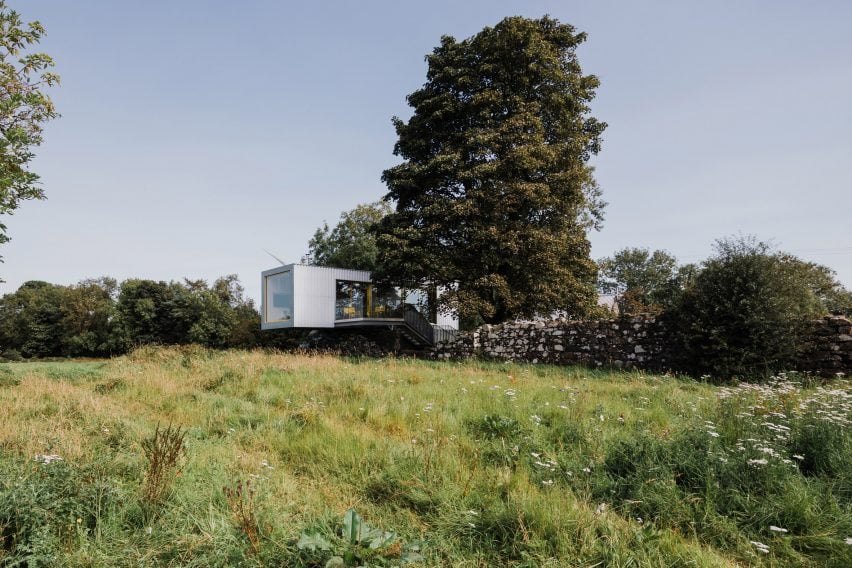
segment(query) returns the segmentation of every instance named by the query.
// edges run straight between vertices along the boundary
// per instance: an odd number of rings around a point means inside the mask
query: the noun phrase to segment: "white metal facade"
[[[291,264],[267,270],[262,272],[261,329],[294,328],[335,328],[335,312],[337,280],[368,283],[372,281],[370,271],[296,264]],[[436,324],[458,329],[458,321],[456,317],[439,314]]]
[[[333,328],[335,323],[336,282],[340,280],[359,282],[370,282],[370,272],[366,271],[295,264],[291,264],[262,272],[261,329],[292,328]],[[267,287],[268,279],[279,275],[283,278],[292,279],[292,293],[287,307],[292,315],[288,321],[270,320],[268,316],[273,313],[273,295]]]

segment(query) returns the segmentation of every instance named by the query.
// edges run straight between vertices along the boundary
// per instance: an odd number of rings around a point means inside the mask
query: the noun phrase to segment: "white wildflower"
[[[34,456],[34,460],[40,463],[47,465],[55,461],[63,461],[63,458],[58,455],[53,454],[47,455],[43,455],[39,454]]]

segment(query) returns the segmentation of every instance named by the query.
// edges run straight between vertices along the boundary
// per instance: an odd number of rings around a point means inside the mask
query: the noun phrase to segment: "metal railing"
[[[431,324],[428,320],[417,308],[410,304],[405,304],[403,311],[403,318],[406,325],[410,330],[419,336],[429,345],[435,345],[436,343],[449,341],[455,338],[458,331],[448,326],[442,326]]]
[[[411,304],[405,304],[403,311],[403,320],[408,328],[423,339],[427,344],[434,345],[434,329],[431,323]]]
[[[448,342],[454,340],[458,334],[458,330],[449,326],[435,325],[433,327],[433,336],[434,344]]]

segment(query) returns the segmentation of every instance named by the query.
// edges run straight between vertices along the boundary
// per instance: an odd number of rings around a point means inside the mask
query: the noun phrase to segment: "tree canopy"
[[[181,282],[159,282],[150,280],[130,279],[119,284],[112,278],[89,279],[72,286],[63,286],[37,281],[26,282],[16,292],[0,296],[0,358],[71,356],[102,356],[123,353],[135,346],[149,344],[199,344],[209,347],[252,347],[260,344],[260,317],[251,300],[244,297],[243,290],[235,274],[217,279],[210,287],[204,280],[185,280]],[[274,345],[275,337],[264,339]]]
[[[599,269],[598,286],[602,293],[613,295],[620,314],[625,315],[643,313],[659,313],[670,305],[693,267],[689,264],[685,270],[679,270],[677,259],[667,251],[628,247],[618,251],[611,257],[602,258],[598,262]]]
[[[55,65],[49,55],[42,53],[27,53],[28,49],[40,41],[46,31],[38,21],[24,24],[19,14],[9,8],[4,0],[0,0],[0,216],[13,213],[23,200],[44,199],[44,193],[38,183],[39,176],[27,168],[34,155],[32,149],[41,144],[44,123],[57,116],[54,104],[43,89],[59,83],[59,76],[49,70]],[[8,241],[6,226],[0,220],[0,244]]]
[[[605,124],[590,116],[589,104],[600,81],[593,75],[583,75],[575,50],[587,37],[553,18],[529,19],[512,16],[461,42],[447,35],[428,57],[427,83],[406,98],[414,113],[408,121],[393,118],[398,138],[393,152],[405,160],[382,174],[389,190],[385,197],[397,207],[377,226],[380,278],[443,286],[446,291],[439,299],[439,308],[475,321],[496,322],[560,310],[570,315],[582,315],[595,306],[595,265],[589,257],[590,247],[585,231],[601,223],[603,203],[587,160],[599,151]]]
[[[334,266],[346,268],[375,271],[377,267],[378,248],[373,227],[391,211],[390,205],[382,201],[359,205],[353,209],[342,213],[337,224],[331,229],[325,221],[322,227],[317,230],[309,242],[309,254],[314,264],[321,266]]]

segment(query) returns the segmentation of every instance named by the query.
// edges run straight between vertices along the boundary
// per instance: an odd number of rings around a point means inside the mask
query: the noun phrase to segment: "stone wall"
[[[813,323],[812,329],[809,340],[804,347],[803,353],[799,361],[799,370],[808,371],[825,376],[834,376],[841,373],[845,376],[852,376],[852,322],[842,317],[826,317]]]
[[[431,355],[439,359],[459,359],[477,357],[521,362],[559,364],[583,364],[591,367],[604,366],[619,368],[636,368],[657,371],[670,370],[671,350],[665,323],[653,317],[634,317],[636,318],[599,321],[582,321],[556,320],[544,322],[516,322],[493,326],[483,326],[474,331],[460,334],[455,341],[436,346]],[[839,373],[852,374],[852,324],[843,317],[827,317],[813,323],[813,330],[798,364],[799,370],[830,376]]]

